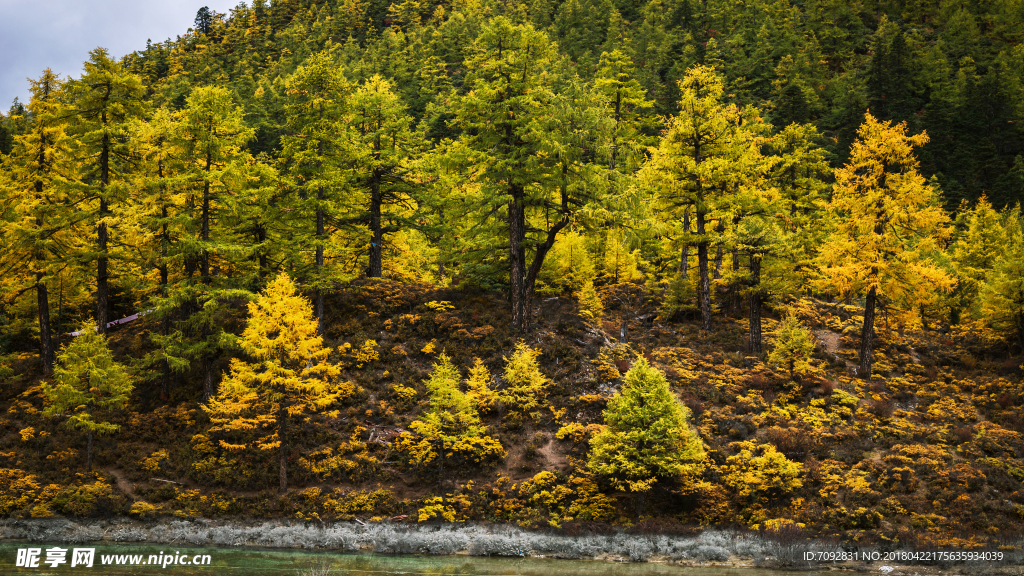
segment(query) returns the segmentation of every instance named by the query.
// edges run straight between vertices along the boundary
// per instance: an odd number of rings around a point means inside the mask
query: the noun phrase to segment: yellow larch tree
[[[293,417],[321,411],[353,391],[351,384],[335,382],[341,370],[326,360],[332,350],[324,346],[310,302],[296,293],[293,282],[286,273],[280,273],[254,301],[248,304],[249,319],[239,344],[250,360],[232,359],[229,374],[225,378],[217,395],[204,408],[214,425],[210,431],[250,433],[249,442],[236,445],[221,440],[222,447],[238,450],[252,447],[262,450],[279,449],[280,491],[287,490],[287,436],[289,420]]]
[[[876,309],[880,306],[894,310],[910,310],[933,299],[950,288],[952,281],[934,259],[940,250],[939,241],[948,235],[948,217],[939,204],[939,195],[918,171],[918,163],[912,149],[929,141],[925,133],[908,137],[905,123],[895,125],[890,122],[877,120],[868,112],[853,145],[849,162],[835,171],[836,181],[830,208],[836,217],[836,231],[822,248],[819,262],[828,284],[848,293],[866,293],[858,375],[870,378]]]

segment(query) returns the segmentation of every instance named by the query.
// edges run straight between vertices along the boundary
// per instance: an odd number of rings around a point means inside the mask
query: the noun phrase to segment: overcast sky
[[[0,0],[0,111],[6,113],[13,99],[18,96],[25,103],[28,99],[28,77],[37,78],[47,66],[62,77],[79,76],[89,51],[99,46],[106,47],[116,58],[144,48],[148,38],[156,43],[185,33],[193,24],[197,10],[204,5],[218,12],[226,13],[241,0]]]

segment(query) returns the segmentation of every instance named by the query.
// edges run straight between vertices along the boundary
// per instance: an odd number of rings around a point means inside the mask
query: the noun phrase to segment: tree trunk
[[[729,289],[732,291],[732,314],[738,316],[742,306],[742,298],[739,279],[740,261],[739,251],[735,248],[732,249],[732,264],[733,280]]]
[[[697,211],[696,216],[696,230],[700,238],[697,248],[699,281],[698,294],[702,318],[701,329],[707,332],[712,331],[712,324],[708,253],[708,244],[705,232],[705,226],[704,213]]]
[[[509,246],[510,268],[510,296],[512,311],[512,325],[515,330],[521,333],[526,332],[530,323],[530,314],[528,298],[525,288],[526,282],[525,249],[523,245],[525,238],[525,221],[524,192],[521,186],[513,185],[510,190],[511,196],[508,205]]]
[[[315,308],[314,312],[317,319],[317,333],[322,336],[324,333],[324,299],[323,280],[325,229],[325,215],[322,205],[318,205],[316,226],[317,226],[316,268],[317,278],[317,286]],[[323,198],[322,188],[318,190],[318,197],[322,202]]]
[[[749,316],[749,347],[751,352],[759,354],[762,350],[761,307],[762,303],[759,288],[760,279],[761,259],[760,255],[752,255],[750,259],[751,283],[750,305]]]
[[[213,359],[208,357],[204,357],[203,365],[204,367],[203,390],[203,402],[209,402],[211,398],[215,395]]]
[[[92,465],[93,443],[93,432],[90,428],[87,432],[87,451],[86,472],[88,473],[92,471]]]
[[[868,292],[865,305],[862,338],[860,349],[860,363],[858,371],[858,376],[865,379],[869,379],[871,375],[873,355],[873,344],[875,312],[877,296],[876,295],[876,288],[873,286]]]
[[[201,275],[203,283],[209,285],[210,281],[210,262],[208,244],[210,237],[210,183],[208,177],[204,181],[202,211],[201,217],[202,221],[201,238],[203,242],[203,246],[201,254]],[[208,154],[206,160],[206,173],[209,174],[212,164],[212,157]]]
[[[261,248],[258,254],[258,263],[259,267],[258,274],[258,278],[262,284],[266,277],[269,267],[267,252],[265,248],[265,244],[267,237],[267,232],[265,227],[261,223],[256,230],[257,240],[261,246]]]
[[[97,329],[100,334],[106,334],[109,319],[108,260],[108,233],[107,226],[104,220],[109,213],[109,207],[105,196],[109,182],[109,160],[110,144],[109,135],[105,134],[102,139],[99,158],[100,166],[100,201],[99,214],[100,222],[97,226],[97,246],[98,250],[97,269],[96,315]],[[106,110],[101,114],[101,121],[104,127],[107,123]]]
[[[324,332],[324,294],[323,285],[324,251],[324,244],[326,240],[325,213],[323,206],[325,198],[323,187],[318,185],[317,192],[316,237],[317,241],[315,261],[317,280],[317,286],[315,308],[314,312],[317,319],[317,333],[322,336]],[[319,139],[317,146],[318,159],[317,163],[318,175],[322,175],[324,143],[323,139]],[[322,122],[324,114],[322,101],[319,105],[319,117]]]
[[[380,169],[374,168],[371,179],[371,196],[370,219],[372,238],[369,253],[369,277],[382,277],[382,244],[383,240],[382,223],[382,203],[381,182],[383,174]],[[374,149],[374,159],[378,160],[380,153],[380,140],[379,135],[375,138]]]
[[[721,273],[721,267],[723,259],[723,248],[720,243],[716,248],[715,262],[714,273],[714,279],[718,280],[722,278]]]
[[[689,265],[688,261],[689,257],[689,245],[684,243],[681,252],[680,266],[679,271],[683,280],[688,281],[688,271]],[[688,234],[690,227],[689,209],[685,209],[683,217],[683,228],[684,234]]]
[[[169,241],[167,222],[168,214],[167,206],[163,205],[161,211],[163,221],[161,233],[161,258],[159,262],[158,269],[160,276],[160,293],[165,299],[168,295],[169,269],[167,261],[167,249]],[[164,368],[161,380],[161,401],[169,401],[170,375],[171,370],[169,362],[165,359],[163,363]],[[170,321],[170,312],[163,317],[161,324],[161,335],[165,338],[169,335]],[[163,178],[162,161],[158,167],[158,177]]]
[[[278,434],[280,442],[279,459],[279,477],[280,483],[279,492],[284,493],[287,489],[287,429],[287,412],[283,404],[279,410],[277,418],[278,422]]]
[[[36,272],[36,279],[37,302],[38,312],[38,318],[40,334],[40,352],[43,368],[44,376],[48,377],[52,375],[53,371],[54,357],[54,352],[52,336],[50,328],[50,321],[48,292],[43,280],[44,276],[42,272]]]
[[[97,246],[99,254],[97,261],[97,311],[96,315],[97,329],[100,334],[106,334],[109,320],[108,262],[107,254],[108,242],[108,233],[106,224],[102,221],[97,227]],[[100,201],[100,217],[104,219],[108,209],[105,200]]]

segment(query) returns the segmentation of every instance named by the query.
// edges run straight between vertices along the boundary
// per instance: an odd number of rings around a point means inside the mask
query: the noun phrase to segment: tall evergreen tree
[[[365,217],[361,218],[368,226],[370,234],[367,277],[381,277],[384,273],[383,256],[386,236],[397,232],[407,225],[416,206],[411,194],[410,161],[417,148],[416,138],[410,127],[411,120],[400,97],[390,82],[378,75],[373,75],[354,91],[350,101],[351,145],[350,152],[355,171],[353,185],[364,192]]]
[[[31,81],[31,98],[27,108],[32,118],[31,130],[14,137],[11,157],[0,158],[6,178],[0,185],[4,203],[15,211],[1,236],[3,247],[0,263],[5,279],[16,281],[18,285],[8,287],[19,295],[29,290],[35,290],[41,364],[45,376],[52,375],[55,352],[55,339],[52,332],[50,296],[48,286],[54,273],[67,266],[63,259],[76,247],[77,219],[70,210],[67,198],[67,184],[75,178],[75,162],[70,150],[70,140],[66,133],[67,123],[62,114],[61,94],[64,84],[49,68],[38,79]]]
[[[582,202],[568,189],[560,200],[552,201],[552,158],[545,150],[550,133],[557,129],[555,103],[553,62],[555,47],[546,36],[529,25],[517,25],[503,17],[496,17],[486,26],[472,46],[466,65],[471,72],[466,81],[471,90],[455,105],[458,121],[466,132],[457,150],[477,174],[481,186],[479,199],[481,215],[502,214],[507,234],[509,299],[512,307],[512,324],[521,333],[530,326],[533,289],[539,269],[561,230],[568,225],[572,213]],[[553,211],[558,215],[554,221],[535,218],[537,214]],[[532,251],[532,262],[526,264]]]
[[[145,114],[147,106],[143,99],[145,90],[139,77],[126,71],[104,48],[97,48],[90,52],[90,59],[84,63],[85,72],[82,77],[69,85],[73,133],[77,140],[76,150],[82,166],[80,193],[82,197],[79,205],[90,211],[90,221],[96,228],[96,247],[82,256],[96,263],[96,315],[97,329],[102,333],[106,332],[108,323],[112,320],[110,310],[110,269],[111,254],[109,233],[121,204],[126,201],[130,193],[131,174],[134,169],[135,152],[129,139],[131,123]]]
[[[282,154],[285,166],[299,192],[304,211],[312,214],[315,222],[314,263],[311,286],[315,291],[315,313],[322,335],[325,293],[333,283],[327,271],[325,256],[329,241],[328,221],[338,222],[345,202],[343,191],[348,190],[344,166],[348,159],[345,137],[344,115],[346,106],[347,81],[336,68],[330,53],[320,52],[310,57],[287,81],[288,104],[286,108],[288,133],[282,140],[283,147]]]
[[[204,400],[214,395],[214,363],[226,341],[225,328],[219,318],[225,312],[224,305],[233,298],[250,298],[247,288],[252,268],[240,270],[231,257],[239,251],[235,231],[218,225],[221,215],[231,200],[243,187],[249,160],[242,147],[254,133],[244,122],[242,112],[225,88],[211,86],[198,88],[191,93],[181,114],[175,139],[181,184],[184,190],[186,209],[189,215],[186,237],[182,239],[179,258],[183,266],[181,279],[171,292],[164,306],[183,310],[179,338],[182,358],[198,359],[202,363]]]
[[[742,110],[734,104],[725,103],[723,79],[707,66],[694,66],[680,83],[681,96],[678,114],[670,119],[667,129],[644,169],[645,178],[656,191],[659,204],[669,216],[680,221],[687,212],[692,212],[695,232],[686,235],[685,244],[696,245],[698,261],[698,297],[703,330],[712,331],[712,315],[708,249],[712,242],[707,228],[725,197],[747,176],[744,172],[753,165],[748,160],[756,150],[752,145],[752,134],[741,126]]]
[[[866,293],[858,375],[866,379],[871,377],[875,320],[879,304],[896,309],[912,309],[951,287],[951,281],[934,261],[939,241],[947,235],[948,218],[938,203],[937,191],[919,174],[913,148],[927,143],[927,135],[906,136],[906,124],[877,121],[869,112],[859,130],[849,163],[836,170],[831,208],[838,218],[834,235],[822,248],[820,260],[824,273],[831,285],[846,291]]]

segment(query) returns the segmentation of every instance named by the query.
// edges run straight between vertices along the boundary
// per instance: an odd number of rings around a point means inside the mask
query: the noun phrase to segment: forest
[[[0,121],[0,515],[9,517],[264,518],[416,522],[489,521],[582,534],[617,527],[666,531],[722,526],[904,546],[974,548],[1010,545],[1024,529],[1024,1],[656,0],[405,0],[255,0],[223,14],[204,7],[184,33],[117,59],[101,46],[88,54],[78,79],[43,70]]]

